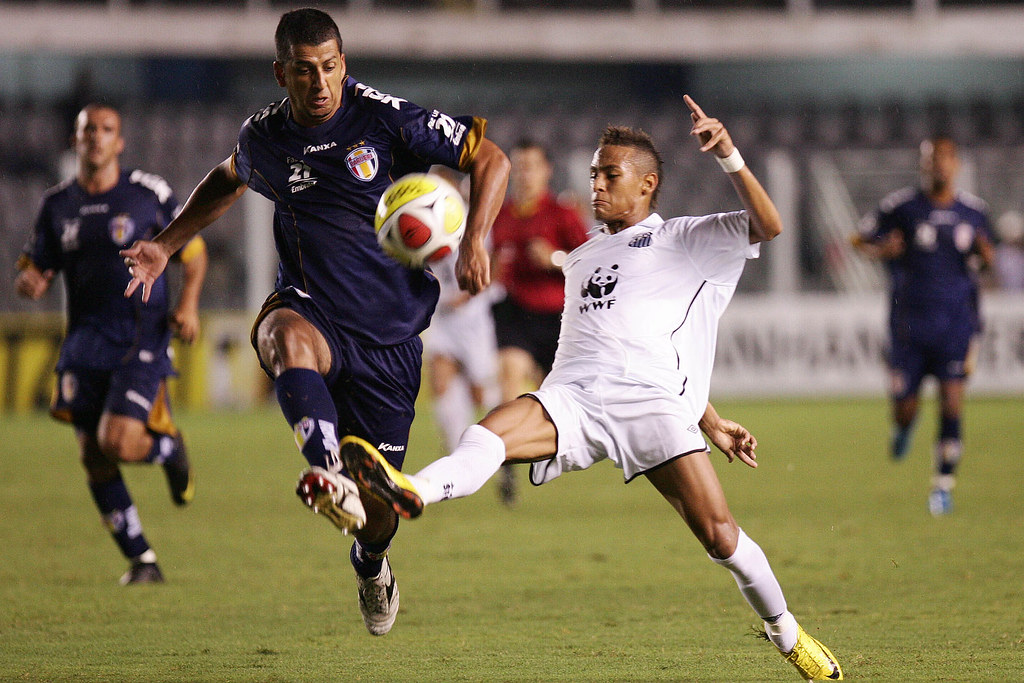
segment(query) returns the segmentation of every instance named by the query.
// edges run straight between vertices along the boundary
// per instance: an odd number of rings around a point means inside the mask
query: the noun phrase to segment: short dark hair
[[[521,151],[533,149],[539,150],[546,162],[550,163],[550,156],[547,147],[535,139],[524,137],[516,141],[511,150],[516,150]]]
[[[658,196],[660,192],[663,175],[663,160],[652,139],[645,131],[624,126],[607,126],[599,138],[599,147],[612,146],[620,146],[629,147],[640,152],[646,162],[641,172],[646,173],[654,172],[658,177],[659,181],[652,194],[650,206],[653,210],[656,206]]]
[[[332,39],[336,40],[340,53],[342,49],[342,39],[337,25],[328,14],[320,10],[312,8],[304,8],[287,12],[282,15],[275,32],[275,39],[276,59],[280,62],[285,62],[289,59],[292,47],[296,45],[319,45]]]

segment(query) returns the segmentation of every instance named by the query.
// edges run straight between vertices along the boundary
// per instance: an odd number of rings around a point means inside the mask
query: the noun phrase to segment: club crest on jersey
[[[580,312],[584,313],[590,310],[610,309],[618,299],[611,295],[619,281],[618,264],[614,264],[609,268],[598,266],[581,287],[581,296],[585,301],[580,306]]]
[[[118,245],[124,245],[133,237],[135,230],[135,223],[129,214],[122,213],[114,216],[109,223],[109,233],[113,242]]]
[[[376,150],[371,147],[363,146],[353,150],[346,156],[345,161],[348,168],[355,178],[366,183],[371,180],[376,176],[379,165],[378,156]]]

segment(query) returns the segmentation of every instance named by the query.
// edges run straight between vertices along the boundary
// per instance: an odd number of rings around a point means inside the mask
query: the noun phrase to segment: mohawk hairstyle
[[[337,25],[331,17],[323,11],[312,8],[304,8],[287,12],[282,15],[275,32],[275,40],[276,58],[278,62],[285,62],[289,59],[292,47],[296,45],[319,45],[332,39],[336,40],[340,52],[342,52],[342,39]]]
[[[652,139],[645,131],[624,126],[607,126],[599,138],[599,147],[612,146],[620,146],[629,147],[640,152],[641,156],[641,173],[654,173],[658,176],[659,182],[652,193],[650,207],[655,209],[661,186],[661,181],[663,177],[663,160]]]

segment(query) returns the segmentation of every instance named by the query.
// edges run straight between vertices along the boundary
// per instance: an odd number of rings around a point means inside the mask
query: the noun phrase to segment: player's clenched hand
[[[688,95],[684,95],[684,101],[690,110],[693,124],[690,134],[698,138],[701,144],[700,151],[705,152],[713,151],[717,157],[724,158],[728,156],[734,151],[735,147],[728,132],[723,124],[717,119],[708,117],[692,98]]]
[[[143,302],[148,302],[152,290],[152,286],[165,269],[170,256],[165,250],[163,246],[155,242],[144,240],[138,240],[129,248],[118,252],[122,256],[132,278],[125,291],[125,298],[130,298],[141,284]]]
[[[55,274],[53,270],[41,271],[33,265],[32,264],[20,271],[16,278],[15,283],[16,291],[21,295],[34,300],[38,300],[47,292]]]
[[[194,307],[179,305],[170,318],[169,323],[172,330],[176,336],[189,345],[198,338],[200,327],[200,322],[198,312]]]
[[[474,295],[479,293],[490,284],[490,258],[482,240],[464,240],[460,247],[456,263],[456,274],[458,282],[460,288]]]
[[[755,468],[757,467],[755,450],[757,445],[757,440],[747,429],[734,421],[722,418],[715,425],[713,429],[708,430],[706,434],[712,441],[726,456],[729,462],[738,459],[749,466]]]

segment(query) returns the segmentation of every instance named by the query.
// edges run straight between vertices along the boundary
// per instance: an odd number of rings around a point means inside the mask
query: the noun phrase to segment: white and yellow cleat
[[[406,519],[418,517],[422,512],[424,505],[422,498],[408,478],[390,464],[376,448],[361,438],[349,435],[340,440],[339,454],[347,472],[367,491],[392,507],[395,512]]]
[[[781,652],[782,656],[795,667],[805,680],[843,680],[843,673],[836,659],[828,649],[816,639],[805,632],[798,624],[798,637],[797,644],[790,653]]]
[[[325,516],[345,534],[362,528],[366,521],[366,514],[355,482],[341,474],[335,474],[321,467],[313,466],[301,472],[296,489],[297,495],[313,512]]]

